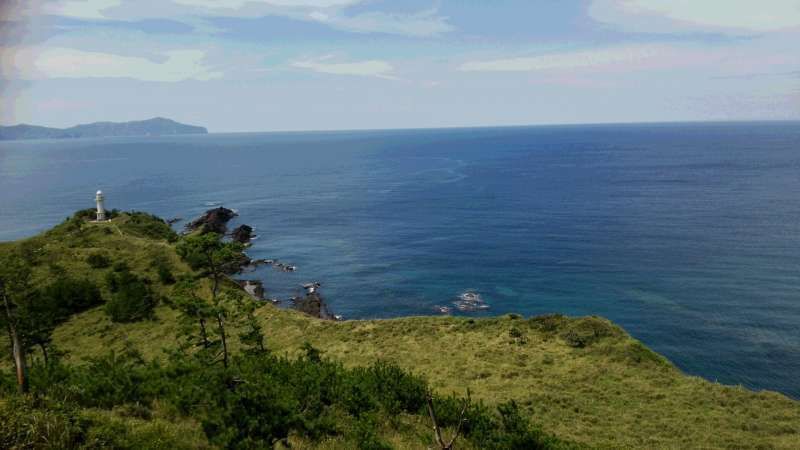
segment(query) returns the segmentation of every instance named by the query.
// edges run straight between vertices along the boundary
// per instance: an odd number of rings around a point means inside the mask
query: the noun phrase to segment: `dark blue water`
[[[265,267],[254,275],[263,279],[270,294],[284,298],[296,292],[301,282],[320,281],[333,310],[349,319],[436,313],[434,305],[446,305],[467,289],[478,291],[492,307],[486,314],[559,312],[572,315],[598,314],[612,319],[686,371],[724,382],[777,390],[800,398],[800,261],[800,123],[753,123],[550,127],[281,134],[248,134],[0,143],[0,241],[29,236],[54,225],[79,208],[93,207],[94,192],[101,187],[111,208],[146,210],[167,217],[193,218],[215,201],[239,210],[242,221],[255,226],[260,237],[249,252],[254,257],[277,258],[300,267],[289,275]]]

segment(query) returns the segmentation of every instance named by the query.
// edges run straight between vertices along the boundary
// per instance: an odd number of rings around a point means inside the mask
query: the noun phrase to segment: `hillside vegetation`
[[[36,261],[31,277],[34,286],[45,286],[56,276],[87,280],[99,287],[103,301],[121,297],[110,290],[108,282],[123,261],[132,277],[146,281],[147,288],[159,301],[146,318],[128,322],[113,322],[106,305],[91,306],[59,321],[52,335],[52,348],[60,358],[58,375],[43,370],[43,353],[32,349],[32,386],[50,385],[55,376],[70,392],[50,392],[40,399],[12,395],[10,374],[0,397],[0,416],[21,421],[16,429],[37,430],[52,421],[63,426],[64,443],[80,435],[81,446],[99,446],[112,435],[127,437],[130,447],[157,436],[163,447],[199,448],[249,443],[237,439],[233,430],[208,424],[232,424],[230,417],[198,418],[181,406],[220,401],[227,405],[288,404],[314,393],[315,401],[299,408],[298,423],[286,424],[290,437],[272,444],[297,448],[428,448],[434,442],[425,408],[424,390],[432,386],[447,437],[455,431],[459,411],[469,391],[468,425],[455,448],[529,448],[524,442],[538,442],[543,448],[581,446],[607,448],[800,448],[800,403],[774,392],[755,392],[688,376],[605,319],[594,317],[570,318],[556,315],[525,318],[514,315],[482,319],[462,317],[412,317],[399,319],[337,322],[319,320],[293,310],[266,305],[252,309],[253,322],[230,320],[231,369],[199,363],[198,355],[186,351],[186,317],[174,304],[182,278],[198,275],[175,252],[177,237],[160,221],[147,215],[124,213],[107,223],[88,223],[80,213],[47,233],[20,242],[0,244],[0,254],[27,253]],[[249,398],[237,387],[235,398],[218,399],[212,393],[176,393],[172,387],[175,379],[194,387],[192,377],[223,378],[230,376],[243,386],[260,386],[260,376],[268,377],[281,392],[255,392]],[[87,396],[102,377],[143,386],[128,399],[108,394],[105,402],[86,400],[103,398],[102,392]],[[244,338],[255,322],[262,331],[267,354],[253,356],[253,342]],[[210,300],[212,285],[205,277],[198,282],[197,295]],[[307,407],[325,405],[319,421],[310,424]],[[106,373],[117,365],[133,379]],[[369,407],[350,405],[355,391]],[[12,366],[6,350],[2,352],[6,374]],[[59,404],[54,398],[76,398],[72,404]],[[19,411],[26,411],[37,420],[20,419]],[[236,290],[234,283],[225,281],[223,291]],[[328,392],[329,386],[339,386],[336,396]],[[10,421],[0,427],[11,429]]]

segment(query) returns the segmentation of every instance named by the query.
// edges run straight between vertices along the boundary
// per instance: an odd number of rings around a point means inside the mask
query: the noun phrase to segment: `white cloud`
[[[213,71],[203,64],[205,52],[198,50],[176,50],[164,52],[164,62],[155,62],[145,58],[86,51],[68,48],[42,48],[24,47],[22,48],[4,48],[0,53],[2,57],[2,75],[7,78],[16,79],[79,78],[127,78],[145,81],[164,82],[175,82],[187,80],[208,80],[222,77],[221,73]]]
[[[542,55],[466,62],[458,68],[462,71],[498,72],[527,71],[537,71],[559,69],[592,68],[611,65],[636,63],[640,63],[660,58],[669,50],[665,47],[654,45],[629,45],[592,50],[586,50],[546,54]]]
[[[768,32],[791,28],[800,27],[800,0],[770,0],[766,1],[746,0],[594,0],[588,10],[590,16],[599,21],[619,26],[627,30],[647,32],[696,31],[713,31]]]
[[[67,17],[83,19],[105,19],[104,11],[120,5],[123,0],[63,0],[55,2],[49,2],[42,4],[41,9],[42,13]]]
[[[146,19],[168,19],[186,23],[202,31],[209,27],[202,23],[204,18],[221,17],[251,18],[269,16],[279,16],[319,23],[340,30],[363,33],[383,33],[422,37],[433,36],[448,32],[453,29],[445,17],[440,16],[435,8],[408,14],[400,14],[372,11],[348,14],[346,7],[367,2],[367,0],[31,0],[23,9],[25,15],[47,14],[80,19],[118,21]]]
[[[352,16],[325,17],[321,21],[319,16],[313,18],[319,21],[330,24],[334,27],[355,32],[369,33],[374,32],[421,37],[434,36],[452,31],[454,28],[448,23],[446,18],[437,15],[436,10],[427,10],[412,14],[391,14],[380,12],[370,12]]]
[[[310,70],[321,73],[340,75],[367,76],[389,79],[397,79],[392,74],[394,69],[392,65],[385,61],[379,60],[371,60],[341,63],[325,62],[330,59],[330,55],[316,60],[301,60],[292,62],[291,66],[297,68]]]
[[[800,70],[800,52],[796,51],[795,41],[782,34],[770,34],[768,38],[746,40],[735,45],[702,45],[683,43],[671,43],[624,45],[526,56],[470,60],[460,65],[457,70],[468,72],[514,72],[525,73],[528,80],[556,80],[560,83],[570,80],[583,84],[603,79],[612,81],[624,77],[671,77],[679,74],[687,79],[703,80],[733,78],[752,78],[752,73],[781,74],[793,74]]]
[[[211,9],[223,9],[234,10],[241,9],[249,5],[265,5],[282,7],[303,8],[326,8],[347,6],[352,4],[359,3],[364,0],[171,0],[175,3],[189,6],[206,8]]]

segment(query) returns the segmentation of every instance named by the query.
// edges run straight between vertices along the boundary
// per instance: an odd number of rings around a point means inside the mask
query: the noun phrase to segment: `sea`
[[[441,307],[451,307],[449,314],[478,317],[516,313],[528,316],[548,313],[606,316],[688,373],[723,383],[777,391],[800,399],[800,201],[800,122],[692,123],[231,134],[0,142],[0,240],[17,240],[48,229],[79,209],[94,207],[94,193],[102,188],[108,208],[148,211],[163,217],[188,220],[219,204],[239,211],[232,226],[243,223],[253,226],[258,237],[247,251],[251,257],[275,259],[298,268],[289,274],[266,265],[242,277],[263,280],[269,297],[286,299],[299,293],[304,282],[318,282],[331,310],[349,320],[442,314]],[[452,304],[466,291],[478,294],[489,308],[462,312]]]

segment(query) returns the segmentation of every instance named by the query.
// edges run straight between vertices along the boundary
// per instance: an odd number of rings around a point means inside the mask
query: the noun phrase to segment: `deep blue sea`
[[[248,277],[263,278],[269,295],[285,298],[297,292],[301,282],[318,281],[334,312],[353,319],[432,314],[467,290],[477,291],[492,307],[476,315],[563,313],[606,316],[689,373],[726,383],[777,390],[800,399],[800,193],[800,123],[761,123],[616,125],[346,132],[283,133],[0,142],[0,240],[20,239],[51,227],[76,210],[93,206],[94,191],[104,190],[109,208],[145,210],[169,218],[177,216],[190,219],[217,203],[240,211],[239,221],[255,226],[259,238],[248,252],[255,258],[274,258],[299,266],[296,273],[281,273],[266,266]]]

